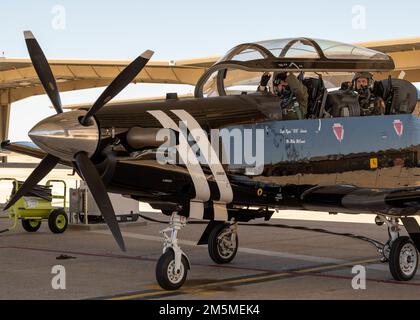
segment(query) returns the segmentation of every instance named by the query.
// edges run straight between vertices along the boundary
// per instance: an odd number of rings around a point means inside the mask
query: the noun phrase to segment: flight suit
[[[292,94],[292,98],[287,100],[285,105],[282,104],[283,120],[298,120],[305,119],[307,114],[308,100],[309,95],[308,94],[307,89],[303,84],[294,74],[290,73],[289,74],[286,80],[291,90]]]
[[[371,116],[384,115],[386,111],[385,108],[385,103],[383,99],[378,97],[376,97],[372,94],[368,96],[370,97],[364,98],[366,97],[360,97],[359,100],[360,105],[361,109],[361,116]]]

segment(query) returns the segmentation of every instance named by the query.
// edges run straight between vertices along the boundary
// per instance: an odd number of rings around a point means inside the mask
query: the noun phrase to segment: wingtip
[[[5,149],[3,148],[9,146],[11,142],[9,141],[11,140],[7,140],[2,142],[1,143],[0,148],[3,149]]]
[[[29,31],[24,31],[24,34],[25,40],[35,39],[35,38],[32,32],[28,30]]]
[[[144,52],[141,56],[143,58],[150,60],[153,55],[154,55],[154,51],[150,50],[148,50]]]

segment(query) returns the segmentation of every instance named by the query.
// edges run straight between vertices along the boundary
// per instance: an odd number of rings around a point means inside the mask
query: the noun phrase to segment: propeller
[[[60,96],[56,82],[54,76],[47,60],[39,44],[31,31],[25,31],[24,34],[26,44],[32,63],[37,74],[42,84],[54,107],[58,114],[63,113],[62,105]]]
[[[131,83],[140,72],[146,65],[155,52],[148,50],[143,53],[124,69],[105,90],[90,109],[82,121],[82,125],[88,125],[90,119],[105,105],[123,90],[127,85]]]
[[[90,160],[86,153],[82,152],[77,154],[75,158],[76,162],[81,174],[86,182],[101,212],[113,235],[116,240],[122,251],[125,251],[125,245],[122,236],[115,214],[113,207],[107,192],[104,184],[98,172],[93,164]]]
[[[90,150],[95,150],[99,144],[99,129],[92,119],[96,113],[125,88],[128,84],[132,82],[146,65],[155,52],[147,50],[125,68],[105,90],[88,112],[78,111],[63,113],[63,110],[57,84],[49,64],[42,50],[31,31],[25,31],[24,35],[29,54],[37,74],[58,115],[44,120],[37,125],[30,133],[31,138],[39,147],[47,149],[48,154],[7,204],[5,210],[9,209],[22,197],[31,190],[62,160],[73,162],[88,186],[112,234],[121,250],[125,252],[125,244],[116,218],[115,213],[104,183],[97,169],[90,158],[96,153]],[[78,132],[84,131],[84,134],[70,134],[73,130]],[[84,118],[79,122],[81,113]],[[96,141],[91,137],[97,137]]]
[[[47,176],[50,171],[53,170],[60,160],[60,159],[52,155],[47,155],[42,161],[39,165],[32,173],[22,186],[13,196],[8,203],[4,209],[5,211],[9,209],[21,198],[27,193],[33,189],[45,176]]]

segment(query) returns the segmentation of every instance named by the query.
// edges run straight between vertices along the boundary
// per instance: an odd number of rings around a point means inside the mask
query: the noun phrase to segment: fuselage
[[[96,116],[101,132],[102,141],[112,140],[112,131],[123,144],[125,134],[133,127],[150,128],[162,128],[161,124],[149,111],[161,110],[177,123],[181,120],[171,111],[176,110],[184,110],[190,114],[210,136],[210,130],[241,131],[243,140],[247,131],[251,136],[253,157],[263,149],[263,170],[256,175],[248,172],[250,165],[239,162],[224,164],[228,175],[244,175],[255,181],[279,184],[306,184],[327,185],[348,184],[360,187],[383,189],[416,186],[420,183],[417,178],[420,173],[418,154],[420,150],[420,118],[412,114],[398,115],[317,119],[294,121],[275,120],[279,117],[275,110],[279,108],[277,98],[257,96],[230,97],[180,100],[137,104],[130,104],[105,107]],[[132,158],[133,150],[127,152],[126,163],[142,161],[138,158]],[[236,148],[235,143],[245,145],[243,141],[231,140],[230,149]],[[261,132],[265,136],[261,140]]]

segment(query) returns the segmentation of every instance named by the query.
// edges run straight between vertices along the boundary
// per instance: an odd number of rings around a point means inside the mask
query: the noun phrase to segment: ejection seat
[[[383,98],[386,104],[386,114],[409,114],[413,113],[416,107],[418,98],[418,94],[417,89],[411,82],[401,79],[397,79],[390,78],[381,81],[377,81],[374,83],[373,92],[375,96]]]
[[[345,90],[347,91],[340,90],[336,90],[338,91],[329,92],[327,98],[325,109],[332,117],[356,117],[361,115],[361,110],[359,102],[359,97],[357,93],[351,90]]]
[[[308,108],[307,119],[315,119],[319,118],[320,114],[323,104],[325,105],[325,99],[327,92],[323,82],[322,77],[318,78],[314,78],[310,77],[312,78],[307,78],[303,79],[302,83],[306,86],[308,93]]]

